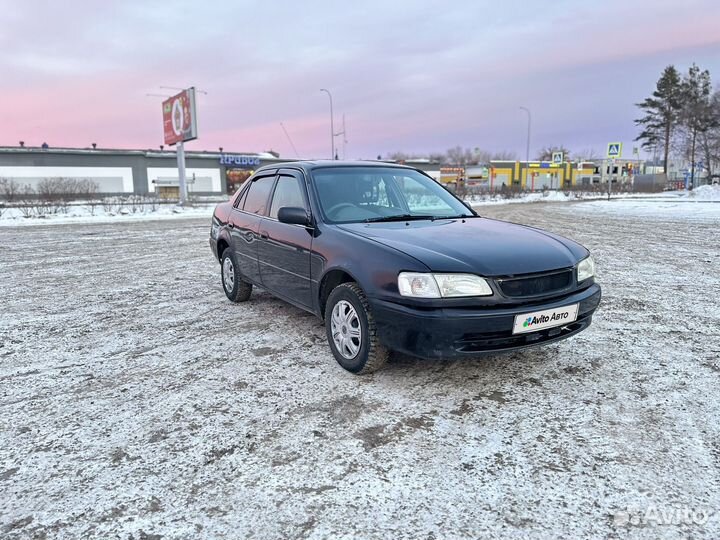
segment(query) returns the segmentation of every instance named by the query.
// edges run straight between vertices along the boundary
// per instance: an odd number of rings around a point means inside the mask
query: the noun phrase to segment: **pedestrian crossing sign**
[[[620,158],[622,155],[622,142],[612,142],[608,144],[607,153],[607,158]]]

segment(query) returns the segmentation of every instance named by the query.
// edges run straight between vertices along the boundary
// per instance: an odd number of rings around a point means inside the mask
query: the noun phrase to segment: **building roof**
[[[51,154],[94,155],[113,155],[155,157],[176,157],[176,151],[171,149],[128,149],[51,147],[45,148],[38,146],[0,146],[0,153],[9,154],[30,154],[34,153]],[[244,155],[257,157],[265,161],[290,161],[286,158],[279,158],[268,152],[262,152],[210,151],[205,150],[197,151],[186,150],[185,157],[216,159],[223,155]]]

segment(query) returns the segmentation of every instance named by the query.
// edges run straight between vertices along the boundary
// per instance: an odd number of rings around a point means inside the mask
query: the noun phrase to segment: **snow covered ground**
[[[116,223],[136,221],[193,218],[205,217],[210,218],[217,203],[203,203],[185,207],[169,204],[157,205],[153,210],[150,204],[143,205],[134,212],[128,205],[120,210],[107,211],[100,205],[93,208],[87,205],[71,206],[66,213],[59,212],[38,216],[25,217],[18,208],[8,208],[3,210],[0,216],[0,227],[10,227],[58,224],[105,223]]]
[[[375,375],[358,378],[339,369],[329,352],[321,322],[259,291],[246,304],[235,305],[225,299],[208,245],[209,220],[193,219],[0,228],[0,537],[7,539],[46,538],[259,538],[717,538],[720,534],[720,247],[716,217],[655,212],[647,216],[599,211],[599,202],[483,206],[482,214],[550,229],[586,244],[596,256],[605,298],[591,328],[570,340],[534,350],[463,361],[430,362],[400,356]]]
[[[525,193],[513,198],[506,198],[497,193],[492,194],[470,195],[465,200],[475,206],[545,202],[570,202],[596,200],[607,200],[607,193],[597,192],[550,191]],[[688,202],[720,202],[720,185],[703,186],[691,191],[674,191],[654,193],[637,193],[617,192],[611,194],[611,200],[659,201]]]
[[[25,217],[19,208],[0,208],[0,227],[32,226],[54,224],[115,223],[138,221],[210,217],[217,202],[194,203],[192,206],[184,207],[168,204],[156,205],[147,202],[140,205],[133,211],[131,205],[107,209],[101,204],[92,206],[81,204],[69,207],[66,212],[49,213],[39,216]],[[646,202],[679,204],[685,202],[720,202],[720,186],[703,186],[693,191],[662,192],[657,194],[637,193],[612,193],[612,201],[634,201],[638,204],[616,206],[622,213],[632,208],[652,213],[654,206],[645,204]],[[481,207],[491,205],[546,202],[550,203],[607,200],[607,194],[594,193],[547,191],[543,192],[524,193],[514,198],[504,198],[498,194],[488,194],[469,196],[466,200],[474,206]],[[604,207],[599,203],[598,208]]]

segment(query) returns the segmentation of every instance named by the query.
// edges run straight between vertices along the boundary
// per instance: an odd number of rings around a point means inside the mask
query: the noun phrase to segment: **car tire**
[[[251,297],[253,285],[243,280],[240,274],[235,253],[231,248],[226,248],[223,252],[221,258],[221,280],[225,294],[232,302],[245,302]]]
[[[328,298],[325,311],[325,323],[328,342],[336,361],[346,370],[359,375],[373,372],[381,368],[387,361],[390,352],[378,341],[375,321],[368,300],[360,287],[355,282],[347,282],[339,285],[331,292]]]

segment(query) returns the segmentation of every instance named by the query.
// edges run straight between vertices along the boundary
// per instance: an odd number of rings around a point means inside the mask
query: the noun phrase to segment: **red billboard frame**
[[[162,103],[163,115],[164,140],[166,145],[172,145],[182,142],[193,140],[197,138],[197,124],[195,94],[195,88],[191,87],[169,98]]]

